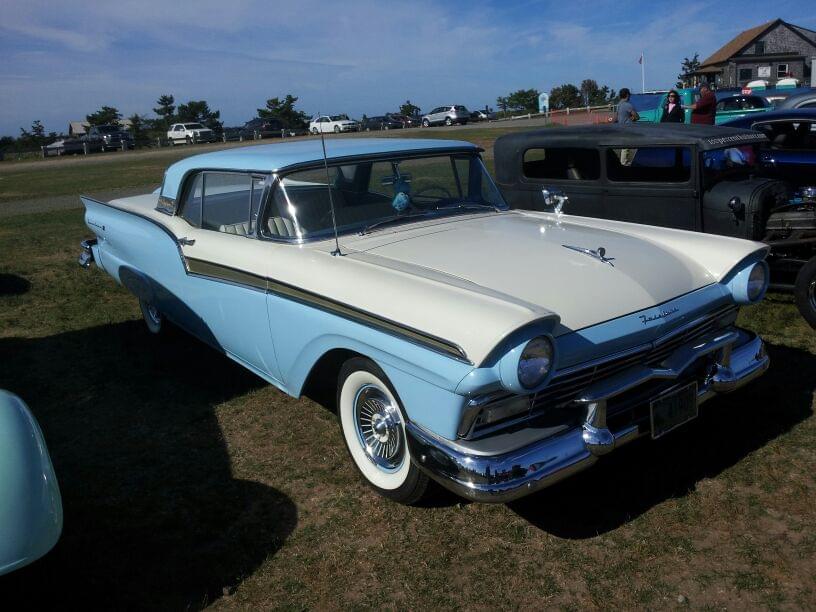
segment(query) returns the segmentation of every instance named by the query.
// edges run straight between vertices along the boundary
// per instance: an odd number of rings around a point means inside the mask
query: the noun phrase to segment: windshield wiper
[[[438,207],[434,210],[441,211],[463,209],[489,209],[498,212],[504,210],[495,205],[469,202],[460,202],[456,204],[446,206]]]
[[[387,217],[366,226],[359,232],[359,235],[364,235],[369,233],[374,229],[382,226],[418,218],[434,216],[436,210],[432,210],[428,211],[424,211],[398,215]]]

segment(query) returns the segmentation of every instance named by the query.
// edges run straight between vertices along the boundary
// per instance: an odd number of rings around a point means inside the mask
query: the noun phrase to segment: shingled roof
[[[701,63],[700,67],[703,68],[710,65],[722,63],[726,61],[745,47],[764,32],[779,23],[784,21],[778,18],[742,32],[715,52]]]

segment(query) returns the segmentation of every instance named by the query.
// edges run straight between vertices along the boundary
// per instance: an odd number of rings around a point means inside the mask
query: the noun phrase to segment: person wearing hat
[[[716,97],[707,83],[703,82],[699,87],[700,97],[697,102],[687,107],[691,109],[691,124],[703,124],[712,125],[715,123],[716,101]]]

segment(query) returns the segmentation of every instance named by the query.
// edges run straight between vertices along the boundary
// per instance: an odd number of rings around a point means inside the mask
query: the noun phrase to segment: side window
[[[525,177],[535,179],[574,180],[598,180],[600,176],[600,154],[596,149],[580,148],[536,148],[525,151],[523,158],[523,172]]]
[[[198,173],[192,180],[188,181],[188,186],[184,198],[181,211],[181,215],[187,222],[196,227],[201,227],[201,209],[203,178],[203,173]]]
[[[213,172],[205,172],[204,177],[204,195],[203,199],[202,228],[229,233],[245,235],[249,232],[249,214],[251,202],[252,178],[249,174]]]
[[[687,147],[643,147],[635,149],[616,148],[607,150],[607,173],[609,180],[619,182],[664,182],[679,183],[688,182],[691,176],[691,150]]]

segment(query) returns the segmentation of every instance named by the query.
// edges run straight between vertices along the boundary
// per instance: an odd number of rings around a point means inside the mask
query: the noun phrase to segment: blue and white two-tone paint
[[[87,227],[96,235],[82,244],[81,265],[95,263],[137,296],[149,329],[157,334],[168,319],[295,397],[317,384],[335,389],[341,430],[353,461],[365,480],[380,493],[405,504],[419,500],[431,478],[469,499],[500,502],[526,495],[591,465],[598,457],[641,435],[656,437],[696,415],[699,403],[745,384],[766,370],[769,364],[761,339],[734,326],[738,307],[760,301],[767,287],[766,246],[756,242],[618,222],[508,209],[481,161],[481,149],[469,143],[443,140],[332,138],[323,147],[317,139],[228,150],[191,157],[172,165],[156,193],[104,202],[84,197]],[[672,397],[683,406],[683,418],[671,417]]]

